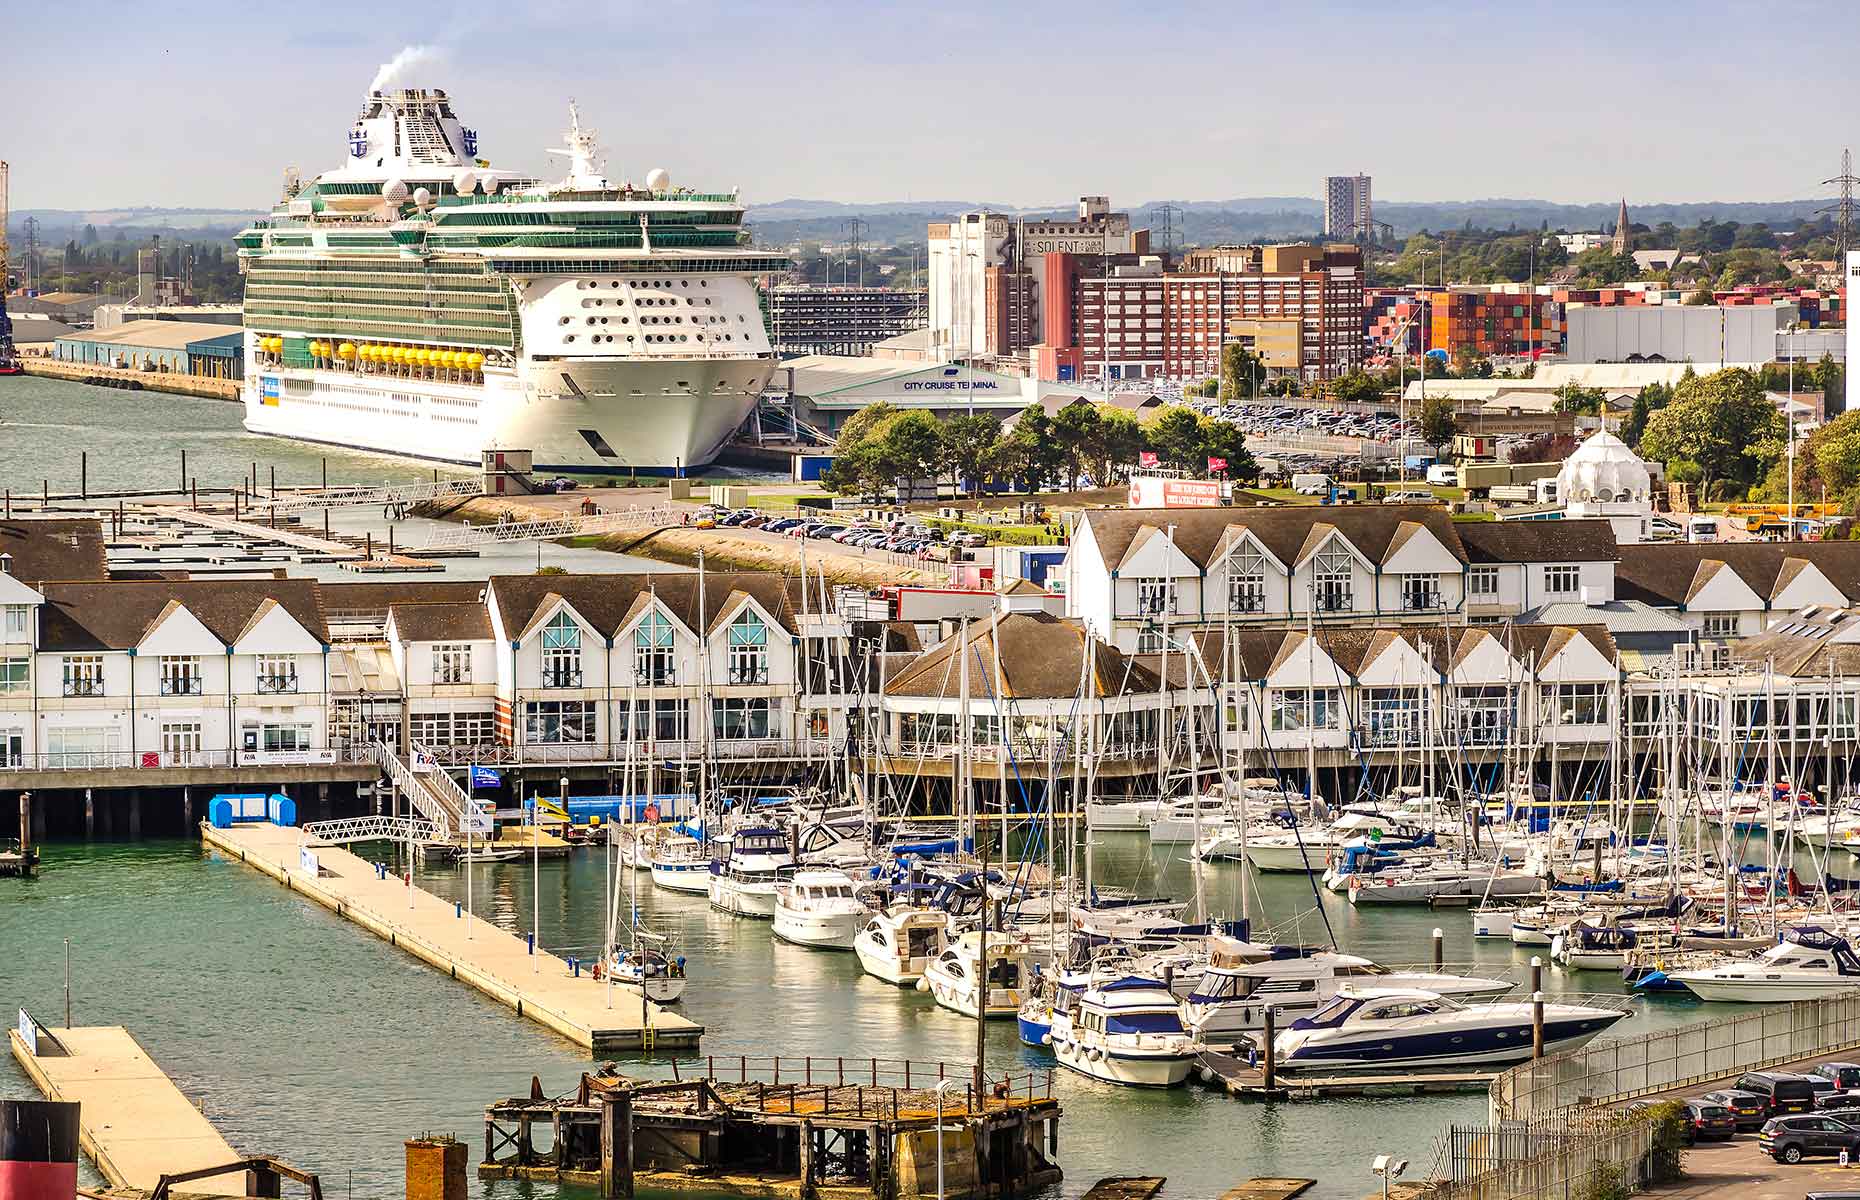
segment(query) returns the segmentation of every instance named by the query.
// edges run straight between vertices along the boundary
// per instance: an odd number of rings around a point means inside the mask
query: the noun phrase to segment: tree
[[[921,409],[900,414],[885,425],[879,447],[881,462],[892,480],[912,481],[936,477],[942,462],[942,426],[934,415]]]
[[[1596,416],[1600,416],[1606,395],[1600,388],[1586,388],[1572,382],[1564,384],[1556,390],[1556,401],[1555,408],[1557,412]]]
[[[1101,487],[1110,486],[1115,467],[1135,465],[1145,443],[1145,435],[1143,427],[1134,414],[1124,409],[1108,408],[1101,413],[1095,443],[1092,447],[1093,472],[1096,483]]]
[[[1529,438],[1513,449],[1509,461],[1513,463],[1539,463],[1560,462],[1574,452],[1578,444],[1572,435],[1543,433]]]
[[[1622,441],[1631,448],[1638,448],[1652,410],[1646,387],[1636,395],[1628,418],[1620,433]]]
[[[1845,396],[1844,367],[1832,359],[1831,355],[1825,354],[1815,367],[1813,375],[1815,384],[1823,394],[1825,420],[1830,420],[1846,411]]]
[[[1052,419],[1052,435],[1056,442],[1064,464],[1067,490],[1077,490],[1079,477],[1097,439],[1101,420],[1100,405],[1081,399],[1062,408]]]
[[[1640,453],[1671,465],[1682,460],[1698,464],[1701,497],[1711,499],[1717,489],[1742,491],[1757,482],[1784,447],[1785,420],[1768,399],[1755,375],[1739,367],[1703,376],[1683,376],[1671,402],[1649,417],[1641,442]]]
[[[1258,465],[1246,448],[1244,431],[1232,423],[1204,416],[1199,423],[1200,445],[1199,449],[1201,457],[1197,470],[1206,469],[1208,457],[1226,460],[1226,467],[1219,472],[1208,471],[1232,480],[1255,481],[1259,473]]]
[[[1041,491],[1048,480],[1057,474],[1063,455],[1053,434],[1052,422],[1040,405],[1033,405],[1023,411],[1011,435],[1000,443],[1000,460],[1003,467],[1020,477],[1029,491]]]
[[[943,467],[955,477],[959,485],[966,485],[970,496],[976,495],[985,479],[996,467],[1001,436],[1000,425],[993,417],[983,413],[955,416],[945,423],[942,443]]]
[[[1434,447],[1444,447],[1450,445],[1455,432],[1456,420],[1456,404],[1450,397],[1437,394],[1428,396],[1420,414],[1420,432],[1423,440]]]
[[[1489,357],[1479,352],[1470,346],[1460,346],[1455,351],[1453,357],[1454,373],[1462,379],[1489,378],[1493,375],[1493,367]]]
[[[1149,423],[1147,433],[1150,448],[1156,452],[1161,460],[1179,469],[1191,469],[1201,456],[1202,442],[1199,416],[1192,410],[1182,406],[1171,406],[1161,410]]]
[[[1383,390],[1382,385],[1372,376],[1359,368],[1354,369],[1335,380],[1330,387],[1335,400],[1347,403],[1369,404],[1380,400]]]
[[[1244,345],[1236,342],[1227,344],[1222,351],[1221,398],[1228,400],[1251,399],[1256,393],[1257,376],[1263,368],[1263,361]]]

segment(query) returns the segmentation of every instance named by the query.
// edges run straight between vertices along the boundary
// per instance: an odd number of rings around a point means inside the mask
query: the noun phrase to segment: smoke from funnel
[[[380,66],[369,87],[370,93],[382,91],[399,80],[401,76],[411,68],[436,60],[440,52],[434,47],[423,45],[411,45],[402,49],[387,62]]]

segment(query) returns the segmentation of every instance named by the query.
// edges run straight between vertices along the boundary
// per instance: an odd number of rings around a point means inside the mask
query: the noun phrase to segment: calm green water
[[[321,1172],[335,1197],[352,1177],[355,1196],[401,1193],[400,1140],[425,1131],[454,1132],[478,1151],[485,1102],[526,1092],[533,1073],[553,1095],[570,1089],[587,1063],[573,1046],[249,870],[177,842],[47,846],[46,870],[37,881],[0,881],[0,1011],[25,1006],[50,1023],[62,1022],[63,938],[72,939],[74,1021],[128,1026],[240,1151],[267,1151]],[[1360,1197],[1373,1189],[1366,1163],[1382,1150],[1431,1162],[1431,1142],[1446,1121],[1482,1118],[1482,1095],[1247,1106],[1197,1086],[1160,1093],[1111,1088],[1061,1070],[1063,1196],[1077,1196],[1102,1175],[1139,1172],[1167,1175],[1171,1200],[1213,1196],[1250,1175],[1314,1175],[1322,1200]],[[970,1060],[974,1027],[920,995],[861,976],[853,955],[813,952],[773,942],[767,925],[713,914],[701,898],[658,892],[641,879],[642,906],[656,925],[676,930],[694,977],[683,1008],[707,1026],[706,1053]],[[1325,903],[1342,946],[1392,964],[1426,959],[1431,927],[1447,929],[1447,958],[1493,972],[1522,968],[1527,956],[1504,943],[1473,944],[1465,914],[1355,909],[1332,898]],[[602,925],[603,865],[598,853],[584,852],[540,866],[541,941],[556,952],[593,951]],[[1097,852],[1099,878],[1188,895],[1189,870],[1133,835],[1109,835]],[[529,863],[479,865],[473,887],[479,913],[512,931],[529,928],[534,886]],[[990,1068],[1049,1065],[1045,1053],[1020,1046],[1011,1021],[989,1029]],[[1617,1028],[1623,1033],[1701,1019],[1707,1005],[1659,999]],[[1311,890],[1297,878],[1267,878],[1262,906],[1277,921],[1311,908]],[[1614,988],[1610,974],[1548,972],[1547,990]],[[421,875],[422,886],[463,899],[463,875],[449,868]],[[473,1184],[484,1196],[555,1195],[553,1185]],[[9,1058],[0,1064],[0,1095],[30,1095],[30,1085]],[[1234,905],[1234,872],[1215,871],[1209,893],[1217,909]],[[1307,913],[1303,936],[1322,939],[1322,923]]]

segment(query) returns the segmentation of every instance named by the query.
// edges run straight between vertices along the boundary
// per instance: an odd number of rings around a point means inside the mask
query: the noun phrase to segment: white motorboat
[[[1150,820],[1147,830],[1151,843],[1158,845],[1191,844],[1232,820],[1234,804],[1216,791],[1170,802]]]
[[[852,946],[865,973],[895,985],[915,985],[926,969],[948,945],[948,923],[946,914],[939,909],[898,907],[873,914],[853,939]]]
[[[1266,1007],[1273,1008],[1275,1026],[1282,1029],[1293,1020],[1310,1014],[1346,986],[1422,990],[1463,1000],[1500,996],[1514,987],[1509,981],[1431,973],[1392,972],[1363,957],[1301,947],[1263,945],[1211,938],[1209,963],[1191,993],[1181,1002],[1184,1024],[1197,1038],[1210,1045],[1231,1045],[1264,1028]]]
[[[616,982],[643,988],[647,999],[660,1004],[674,1004],[681,999],[688,981],[683,957],[650,947],[614,947],[604,965]]]
[[[819,948],[849,950],[872,910],[856,896],[856,885],[849,875],[837,869],[803,868],[779,878],[775,886],[773,932],[776,937],[798,945]]]
[[[794,865],[788,838],[783,830],[768,825],[738,829],[728,839],[723,858],[711,861],[707,890],[712,908],[737,916],[772,920],[776,905],[775,891],[779,870]]]
[[[1474,938],[1509,938],[1512,933],[1514,920],[1517,910],[1512,908],[1482,906],[1472,911],[1472,933]]]
[[[1731,960],[1712,967],[1667,973],[1667,978],[1680,983],[1704,1000],[1767,1003],[1811,998],[1860,989],[1860,961],[1845,939],[1819,929],[1786,929],[1782,940],[1753,958]]]
[[[1619,926],[1601,925],[1588,921],[1577,921],[1555,936],[1551,942],[1550,956],[1553,961],[1569,969],[1620,971],[1626,967],[1629,955],[1638,943],[1634,930]]]
[[[507,862],[523,857],[523,851],[512,848],[499,848],[492,846],[460,852],[457,856],[457,861],[468,864]]]
[[[950,944],[926,967],[916,985],[919,991],[928,991],[941,1006],[973,1019],[983,1003],[981,995],[981,932],[969,930]],[[989,1019],[1017,1017],[1028,981],[1030,947],[1024,942],[993,933],[988,939],[987,954],[985,1016]]]
[[[1543,891],[1543,881],[1535,875],[1489,863],[1462,864],[1444,861],[1424,864],[1411,868],[1397,868],[1365,876],[1352,876],[1347,895],[1353,904],[1421,904],[1441,895],[1522,896]]]
[[[1166,807],[1168,802],[1156,799],[1116,801],[1092,800],[1086,807],[1087,826],[1090,830],[1100,832],[1143,832]]]
[[[695,894],[706,894],[709,886],[710,858],[702,841],[688,836],[676,835],[665,838],[650,851],[649,862],[652,880],[655,885],[670,891]]]
[[[1408,989],[1343,989],[1313,1015],[1298,1020],[1274,1041],[1280,1070],[1406,1070],[1439,1067],[1492,1067],[1528,1060],[1533,1052],[1533,1005],[1527,1001],[1467,1005],[1431,992]],[[1626,1016],[1625,1010],[1545,1002],[1543,1009],[1545,1053],[1555,1053],[1580,1047]]]
[[[1175,998],[1163,982],[1138,976],[1119,976],[1090,983],[1081,989],[1059,988],[1056,993],[1047,1040],[1060,1064],[1094,1079],[1125,1086],[1170,1087],[1184,1083],[1201,1047],[1183,1026]]]

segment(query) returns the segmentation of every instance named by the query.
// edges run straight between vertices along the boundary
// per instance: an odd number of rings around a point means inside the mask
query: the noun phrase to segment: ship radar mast
[[[596,132],[580,125],[577,105],[572,99],[569,104],[570,122],[563,147],[548,147],[547,152],[569,157],[569,175],[560,186],[565,190],[586,191],[608,190],[610,186],[603,172],[604,162],[597,153]]]

